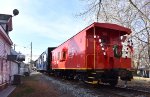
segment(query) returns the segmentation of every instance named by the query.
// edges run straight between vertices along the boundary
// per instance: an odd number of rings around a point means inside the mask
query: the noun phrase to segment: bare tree
[[[129,38],[130,39],[132,39],[134,43],[134,52],[135,50],[133,57],[134,60],[137,60],[137,69],[141,64],[143,65],[147,65],[150,67],[150,27],[150,2],[149,0],[82,0],[83,2],[87,4],[86,9],[86,10],[80,13],[79,16],[86,17],[96,17],[93,19],[94,18],[90,18],[92,22],[95,21],[100,22],[104,22],[115,23],[132,29],[132,33]]]

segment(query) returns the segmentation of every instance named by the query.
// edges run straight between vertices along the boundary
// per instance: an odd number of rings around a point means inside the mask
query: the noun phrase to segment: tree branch
[[[98,22],[100,10],[101,8],[101,0],[99,0],[98,4],[99,6],[98,7],[97,18],[97,22]]]
[[[129,0],[130,4],[134,6],[132,7],[134,7],[146,18],[150,23],[150,19],[137,7],[132,1],[133,0]]]

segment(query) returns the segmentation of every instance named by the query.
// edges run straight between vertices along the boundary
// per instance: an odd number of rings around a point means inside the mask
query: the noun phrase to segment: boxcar
[[[115,24],[103,23],[97,23],[95,22],[78,33],[63,43],[53,50],[52,51],[52,70],[56,72],[55,73],[56,75],[68,78],[79,79],[84,81],[85,82],[95,84],[102,82],[104,83],[108,83],[113,86],[114,86],[118,83],[118,79],[120,76],[120,79],[125,81],[129,81],[133,78],[131,71],[130,72],[131,66],[131,57],[130,59],[131,51],[131,46],[127,45],[122,45],[122,42],[125,42],[126,37],[131,33],[131,30],[127,28]]]
[[[42,72],[50,72],[51,70],[51,64],[52,56],[51,51],[56,47],[48,47],[39,57],[36,61],[36,65],[37,71]]]

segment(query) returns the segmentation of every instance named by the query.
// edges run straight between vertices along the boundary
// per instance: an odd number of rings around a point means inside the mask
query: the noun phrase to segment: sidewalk
[[[1,91],[0,92],[0,97],[8,97],[11,92],[17,87],[14,86],[8,86],[7,88]]]

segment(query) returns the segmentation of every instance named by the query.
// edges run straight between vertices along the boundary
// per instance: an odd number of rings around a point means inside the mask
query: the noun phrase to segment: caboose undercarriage
[[[64,78],[65,79],[80,80],[86,83],[93,84],[109,83],[112,87],[113,86],[117,85],[118,81],[118,79],[125,81],[131,81],[131,80],[133,77],[132,72],[128,70],[124,69],[117,69],[103,70],[99,69],[93,70],[80,70],[66,69],[68,70],[64,69],[55,69],[54,71],[53,69],[53,74],[58,77]]]

